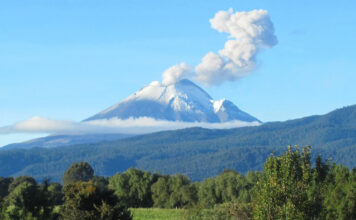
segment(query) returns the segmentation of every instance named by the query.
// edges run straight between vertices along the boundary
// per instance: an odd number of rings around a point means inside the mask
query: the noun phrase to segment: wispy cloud
[[[256,126],[260,124],[259,122],[253,122],[231,121],[223,123],[190,122],[180,122],[161,120],[146,117],[136,118],[131,118],[123,120],[116,118],[96,120],[81,122],[64,121],[60,120],[54,120],[37,116],[36,116],[26,120],[22,121],[9,126],[0,127],[0,134],[27,133],[37,133],[60,134],[68,134],[113,133],[139,134],[155,132],[165,130],[172,130],[193,127],[199,127],[215,129],[219,129],[249,126]]]

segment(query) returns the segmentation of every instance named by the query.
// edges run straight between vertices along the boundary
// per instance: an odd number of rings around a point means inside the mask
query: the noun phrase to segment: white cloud
[[[171,67],[166,70],[165,71],[162,76],[162,82],[164,85],[168,85],[173,84],[181,79],[185,77],[189,77],[192,71],[193,67],[186,64],[185,62],[178,64]]]
[[[256,67],[256,58],[258,54],[262,49],[266,49],[277,45],[277,39],[274,33],[274,28],[270,18],[266,10],[255,10],[247,12],[236,12],[235,14],[231,8],[227,11],[221,11],[217,12],[214,18],[210,19],[211,27],[220,32],[224,32],[230,34],[229,39],[225,44],[224,48],[217,53],[211,52],[207,53],[202,59],[201,63],[194,68],[195,72],[191,74],[193,78],[199,82],[209,86],[212,85],[218,85],[226,81],[234,81],[251,73]],[[183,63],[172,67],[163,73],[163,83],[168,82],[173,83],[182,78],[189,76],[185,72],[185,68],[182,68],[182,64],[187,65]]]
[[[31,118],[14,124],[10,126],[0,127],[0,134],[21,133],[80,133],[88,131],[92,128],[85,126],[85,124],[76,122],[60,120],[56,120],[35,116]]]
[[[29,133],[67,134],[114,133],[137,134],[149,133],[166,130],[172,130],[190,127],[199,127],[215,129],[219,129],[249,126],[256,126],[260,124],[257,122],[251,122],[233,121],[222,123],[191,122],[180,122],[161,120],[146,117],[136,118],[131,118],[123,120],[116,118],[96,120],[81,122],[76,122],[56,120],[49,119],[36,116],[26,120],[16,123],[13,125],[4,127],[0,127],[0,134]]]

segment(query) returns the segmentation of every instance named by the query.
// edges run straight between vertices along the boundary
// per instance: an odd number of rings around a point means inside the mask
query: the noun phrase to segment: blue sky
[[[27,1],[3,0],[0,9],[0,127],[37,116],[61,120],[80,121],[123,99],[153,80],[161,80],[162,72],[171,66],[183,61],[196,66],[207,52],[222,49],[228,35],[211,29],[209,21],[218,11],[232,8],[236,11],[249,11],[255,9],[264,9],[268,11],[275,28],[275,33],[279,44],[257,56],[259,65],[254,73],[242,79],[205,89],[215,99],[226,98],[232,101],[239,107],[263,121],[277,121],[297,118],[315,114],[323,114],[340,107],[356,104],[356,71],[355,67],[356,5],[355,1],[246,1],[221,0],[217,1],[144,1],[41,0]],[[25,140],[42,134],[8,134],[0,136],[0,146],[8,143]]]

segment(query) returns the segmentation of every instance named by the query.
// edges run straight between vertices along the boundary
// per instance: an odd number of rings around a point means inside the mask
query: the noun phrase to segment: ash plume
[[[218,53],[213,52],[209,52],[203,57],[201,62],[194,68],[184,63],[173,66],[164,72],[162,80],[163,84],[171,84],[183,78],[189,77],[207,86],[219,85],[227,81],[234,81],[250,74],[256,69],[256,58],[261,50],[270,48],[274,46],[278,43],[277,38],[274,33],[274,26],[266,10],[254,10],[247,12],[233,12],[233,9],[228,9],[230,10],[217,12],[210,22],[212,28],[220,32],[229,33],[229,40],[226,41],[224,48],[218,51]]]

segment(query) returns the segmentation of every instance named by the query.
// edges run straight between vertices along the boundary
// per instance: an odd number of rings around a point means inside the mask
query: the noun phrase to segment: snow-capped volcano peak
[[[179,108],[181,101],[193,102],[197,102],[203,104],[212,99],[206,92],[196,85],[187,79],[184,79],[174,84],[165,85],[161,84],[157,81],[153,82],[147,86],[143,87],[142,89],[122,101],[127,102],[135,100],[151,100],[156,101],[163,104],[168,104],[173,101],[173,106]]]
[[[172,84],[164,85],[157,81],[155,81],[146,86],[115,105],[87,119],[88,120],[103,119],[107,119],[115,117],[121,119],[145,117],[150,117],[156,119],[175,121],[200,122],[222,122],[234,120],[246,121],[250,122],[259,120],[240,110],[231,102],[225,99],[216,101],[211,98],[211,96],[198,86],[189,80],[184,79]]]

